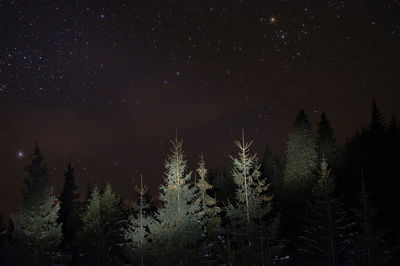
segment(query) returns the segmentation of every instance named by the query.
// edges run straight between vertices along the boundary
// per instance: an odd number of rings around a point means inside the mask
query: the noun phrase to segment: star
[[[18,151],[17,154],[18,159],[19,158],[23,158],[24,157],[24,153],[22,151]]]

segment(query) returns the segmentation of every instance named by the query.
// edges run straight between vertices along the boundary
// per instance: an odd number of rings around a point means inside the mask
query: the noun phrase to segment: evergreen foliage
[[[312,134],[311,126],[305,113],[302,109],[297,116],[293,125],[293,131],[288,138],[286,154],[286,161],[284,173],[284,184],[287,189],[292,190],[302,189],[309,186],[313,181],[317,167],[317,157],[316,146]]]
[[[222,205],[224,204],[228,204],[228,202],[234,202],[235,200],[235,185],[233,179],[228,170],[224,169],[222,170],[215,170],[210,172],[209,176],[211,180],[212,185],[214,186],[214,190],[216,195],[217,202],[221,203]]]
[[[208,183],[206,179],[207,173],[208,172],[205,166],[205,162],[202,154],[200,157],[199,167],[197,168],[197,172],[200,178],[196,184],[198,188],[198,196],[200,199],[200,211],[201,219],[203,230],[204,237],[202,240],[203,243],[204,257],[209,259],[205,259],[205,262],[215,262],[217,258],[220,245],[218,237],[222,232],[220,228],[221,226],[220,209],[217,205],[216,199],[211,197],[208,193],[213,190],[213,186]]]
[[[201,227],[200,200],[197,196],[198,191],[194,185],[190,183],[191,177],[191,173],[186,172],[187,165],[182,148],[183,142],[176,137],[174,141],[171,141],[172,145],[171,153],[168,157],[165,163],[166,168],[164,182],[161,186],[160,199],[163,205],[158,210],[155,216],[156,220],[150,226],[150,230],[156,251],[160,254],[165,254],[165,252],[176,252],[176,259],[182,263],[182,257],[179,253],[183,253],[188,252],[196,247],[197,242],[201,237]],[[186,258],[191,257],[186,254]]]
[[[336,166],[337,160],[337,154],[336,141],[333,129],[331,127],[330,122],[327,118],[324,112],[321,115],[321,119],[318,125],[318,136],[317,141],[318,157],[320,161],[324,157],[327,163],[331,166]]]
[[[129,261],[134,265],[188,265],[192,264],[235,265],[400,265],[400,220],[396,215],[400,198],[400,152],[400,125],[395,116],[387,123],[374,100],[371,109],[371,121],[346,142],[344,149],[339,149],[329,122],[324,112],[318,125],[317,145],[315,145],[310,124],[303,110],[299,112],[287,143],[285,170],[282,170],[279,160],[267,146],[260,166],[255,154],[250,153],[252,142],[246,144],[243,133],[241,141],[234,141],[239,151],[225,170],[209,171],[201,155],[194,182],[183,153],[182,142],[176,138],[172,143],[171,152],[166,159],[164,181],[160,188],[161,205],[156,207],[141,177],[140,186],[136,186],[137,200],[131,207],[129,217],[119,197],[108,184],[102,189],[88,185],[87,202],[81,205],[78,200],[74,169],[68,164],[60,197],[56,198],[50,185],[47,168],[37,143],[33,151],[30,164],[25,167],[28,176],[24,181],[25,186],[18,212],[11,215],[7,231],[0,216],[0,265],[123,265]],[[348,214],[350,209],[358,220],[354,223]],[[281,239],[276,240],[279,228]],[[282,247],[286,249],[283,254],[279,254]]]
[[[26,191],[23,191],[24,197],[26,193],[27,194],[31,195],[42,192],[47,189],[49,183],[48,174],[48,170],[46,164],[43,163],[44,158],[42,157],[41,152],[39,148],[38,142],[36,142],[33,153],[31,156],[31,164],[25,167],[25,171],[30,175],[24,179],[24,183],[26,187]]]
[[[267,145],[265,149],[260,169],[261,175],[261,179],[265,181],[269,186],[269,192],[274,196],[274,200],[281,197],[282,192],[283,178],[283,171],[281,163],[278,157],[273,153],[268,145]]]
[[[208,183],[206,179],[207,172],[203,155],[201,155],[199,165],[197,172],[199,174],[200,178],[196,185],[198,189],[200,197],[200,204],[202,216],[203,225],[203,229],[205,233],[211,239],[215,239],[218,234],[219,229],[221,221],[219,216],[220,208],[216,204],[216,200],[207,194],[208,191],[212,190],[213,186]]]
[[[307,201],[310,200],[311,192],[315,180],[317,169],[317,162],[318,156],[312,133],[311,126],[304,111],[302,109],[297,116],[293,125],[293,131],[289,134],[286,152],[286,161],[283,176],[284,196],[283,209],[282,213],[283,217],[283,222],[280,228],[284,238],[294,239],[299,233],[301,226]]]
[[[93,265],[104,265],[117,264],[118,258],[121,254],[121,246],[123,242],[123,222],[125,221],[125,217],[121,200],[114,192],[110,184],[107,184],[102,193],[99,190],[96,185],[93,191],[91,197],[82,218],[83,225],[81,230],[78,233],[78,237],[80,245],[80,249],[86,259],[88,264]]]
[[[48,263],[54,253],[62,240],[61,233],[61,225],[57,221],[59,208],[59,204],[53,193],[53,189],[48,186],[48,174],[46,165],[42,163],[43,159],[37,143],[36,143],[34,151],[31,157],[31,164],[26,167],[26,171],[30,177],[25,179],[26,191],[24,191],[22,201],[20,207],[19,212],[11,215],[13,227],[12,242],[20,253],[33,264],[38,265]]]
[[[129,258],[133,262],[138,264],[140,260],[140,265],[144,265],[144,259],[149,248],[151,244],[150,242],[149,227],[153,220],[149,213],[150,211],[150,204],[146,200],[145,196],[148,190],[147,186],[143,185],[142,177],[141,175],[140,182],[140,187],[136,186],[135,189],[138,194],[138,199],[133,205],[132,212],[128,219],[128,225],[125,230],[124,233],[125,240],[127,241],[126,246],[126,252]]]
[[[242,131],[242,142],[234,141],[239,150],[237,157],[231,157],[233,164],[232,174],[236,187],[236,204],[229,203],[226,209],[226,214],[229,219],[231,224],[231,228],[230,232],[236,255],[238,261],[244,260],[244,254],[248,260],[265,261],[264,255],[264,240],[272,240],[264,237],[265,232],[262,231],[263,219],[271,210],[270,202],[272,198],[264,195],[268,188],[264,181],[260,179],[260,165],[257,160],[256,154],[252,155],[250,149],[252,142],[246,143],[244,138],[244,134]]]
[[[75,183],[75,176],[74,171],[75,171],[70,162],[67,166],[67,170],[64,174],[64,183],[60,198],[60,208],[58,221],[62,224],[63,242],[64,246],[70,246],[74,240],[78,229],[80,226],[80,222],[79,218],[80,214],[80,204],[79,199],[80,195],[76,192],[78,188]]]
[[[88,203],[90,199],[93,192],[93,188],[91,184],[89,182],[87,185],[85,196],[85,202],[87,202]]]
[[[367,190],[362,170],[361,173],[361,187],[359,197],[359,207],[354,210],[359,223],[359,232],[355,250],[357,259],[356,263],[363,265],[383,265],[387,263],[385,260],[386,244],[384,240],[384,232],[376,227],[375,222],[378,208],[372,205],[371,194],[367,192]]]
[[[346,249],[351,246],[352,240],[349,233],[352,223],[349,223],[348,216],[342,209],[340,201],[334,197],[335,183],[334,179],[331,175],[325,159],[321,163],[321,177],[317,182],[313,190],[313,200],[308,209],[306,215],[303,233],[300,237],[300,244],[298,248],[299,253],[302,258],[305,265],[344,265],[349,258],[346,253]]]
[[[386,125],[385,124],[384,118],[375,100],[374,99],[372,104],[371,111],[371,118],[369,126],[369,129],[372,134],[383,135],[385,130]]]

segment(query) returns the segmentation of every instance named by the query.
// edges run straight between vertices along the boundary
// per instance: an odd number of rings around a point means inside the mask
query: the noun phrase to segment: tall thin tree
[[[64,183],[62,191],[59,199],[61,203],[60,204],[59,218],[58,220],[62,225],[63,239],[63,243],[66,248],[69,248],[74,240],[78,229],[80,225],[79,217],[80,205],[79,199],[80,195],[77,193],[78,187],[75,183],[75,179],[74,168],[73,169],[70,161],[67,166],[67,170],[64,174]]]

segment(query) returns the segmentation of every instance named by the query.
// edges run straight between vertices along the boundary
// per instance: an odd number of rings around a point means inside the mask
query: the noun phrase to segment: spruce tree
[[[236,204],[230,203],[226,209],[226,214],[230,221],[231,225],[230,233],[232,236],[231,238],[235,245],[238,254],[237,259],[243,263],[246,261],[252,263],[257,262],[260,260],[264,263],[265,258],[263,258],[265,237],[262,234],[263,219],[270,212],[271,208],[270,204],[271,198],[264,195],[268,188],[263,179],[260,179],[260,165],[257,160],[256,154],[252,155],[250,149],[252,142],[248,143],[245,142],[243,129],[242,132],[242,142],[236,140],[235,143],[239,150],[237,157],[231,157],[233,164],[232,174],[236,187],[235,195],[236,197]]]
[[[30,177],[25,179],[24,184],[26,185],[26,189],[23,193],[22,201],[18,213],[11,215],[12,222],[13,226],[12,241],[18,251],[33,264],[42,265],[48,263],[62,240],[61,233],[61,225],[57,221],[58,218],[59,204],[53,192],[53,188],[49,187],[47,167],[43,162],[43,158],[37,143],[31,158],[31,164],[26,167],[26,171]]]
[[[384,118],[375,100],[374,99],[372,104],[371,111],[371,118],[369,126],[369,130],[374,134],[380,135],[384,134],[385,127],[386,127],[385,123]]]
[[[187,167],[182,148],[183,142],[176,137],[174,141],[171,141],[172,145],[171,153],[168,157],[165,163],[166,168],[164,182],[161,186],[160,199],[163,205],[158,210],[155,216],[156,220],[151,224],[150,229],[155,248],[159,255],[174,252],[177,260],[176,263],[183,263],[184,258],[189,258],[188,253],[195,250],[197,242],[200,238],[201,226],[200,222],[201,218],[200,209],[200,201],[197,195],[197,189],[194,185],[190,183],[191,177],[191,172],[187,173]]]
[[[325,158],[328,164],[332,166],[336,166],[337,160],[337,154],[336,141],[333,129],[331,127],[330,122],[327,118],[324,112],[321,115],[321,119],[318,125],[318,134],[317,143],[318,157],[320,161],[323,158]]]
[[[140,265],[144,265],[145,258],[147,254],[146,253],[150,247],[149,227],[153,220],[149,213],[150,209],[150,205],[146,200],[145,196],[148,190],[147,186],[143,185],[142,174],[140,180],[140,187],[136,186],[135,189],[138,194],[138,200],[134,203],[131,214],[128,219],[128,225],[125,230],[124,233],[125,240],[127,241],[126,248],[126,252],[129,258],[132,262],[137,263],[140,261]]]
[[[197,172],[200,177],[200,179],[197,183],[198,190],[200,198],[200,204],[202,216],[203,229],[207,237],[207,240],[211,241],[215,241],[218,235],[221,221],[219,216],[220,208],[216,204],[216,199],[213,198],[207,193],[213,189],[213,186],[208,183],[206,179],[207,174],[207,170],[205,166],[205,162],[202,154],[200,157],[199,167],[197,168]]]
[[[398,138],[400,134],[400,127],[399,122],[395,114],[392,114],[392,116],[390,122],[388,126],[387,132],[388,136],[394,138]]]
[[[349,233],[352,223],[349,222],[348,215],[342,210],[342,206],[339,200],[334,197],[335,181],[331,174],[324,158],[321,163],[321,176],[313,189],[313,200],[309,206],[306,214],[305,223],[298,248],[299,254],[305,264],[303,265],[346,265],[345,263],[349,258],[346,253],[352,240]]]
[[[297,116],[293,126],[293,130],[291,134],[289,134],[286,153],[286,162],[284,172],[284,184],[287,189],[291,190],[295,190],[310,186],[313,181],[317,167],[317,155],[316,146],[313,139],[311,126],[305,113],[302,109]]]
[[[95,265],[102,265],[117,264],[121,252],[120,247],[123,241],[122,228],[124,220],[124,214],[121,200],[114,192],[110,184],[107,184],[102,194],[96,186],[93,191],[87,207],[83,215],[82,220],[83,224],[82,228],[78,233],[78,238],[80,245],[81,252],[84,254],[88,264]]]
[[[298,235],[301,225],[307,200],[310,200],[311,190],[315,179],[317,168],[317,159],[318,157],[310,123],[303,109],[297,116],[293,125],[293,131],[289,134],[286,152],[286,161],[283,175],[284,183],[283,188],[285,200],[283,206],[282,219],[283,223],[281,227],[284,239],[293,239]]]
[[[62,224],[63,240],[63,244],[67,249],[71,245],[75,238],[78,229],[80,225],[79,215],[80,216],[79,210],[80,206],[79,198],[79,194],[76,192],[78,188],[75,183],[75,178],[74,169],[71,165],[71,162],[68,163],[66,172],[64,174],[64,183],[60,198],[59,199],[61,203],[60,204],[59,218],[58,221]]]

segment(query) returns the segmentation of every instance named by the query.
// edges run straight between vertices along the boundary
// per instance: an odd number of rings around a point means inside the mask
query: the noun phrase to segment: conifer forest
[[[0,2],[0,266],[156,266],[160,265],[283,266],[400,266],[400,102],[400,0],[197,0],[98,0],[94,1],[9,0]]]
[[[400,218],[396,215],[400,194],[399,171],[400,125],[395,116],[386,122],[374,101],[372,106],[370,123],[362,128],[343,145],[336,143],[334,131],[326,115],[322,113],[315,139],[307,114],[302,109],[295,118],[287,142],[286,159],[284,163],[267,147],[260,159],[252,150],[254,143],[246,138],[244,129],[240,138],[233,143],[237,153],[230,156],[231,162],[225,169],[211,170],[207,168],[206,157],[200,154],[197,169],[189,169],[185,157],[182,138],[176,135],[170,144],[170,152],[166,156],[164,178],[157,196],[150,195],[141,175],[135,190],[133,202],[124,201],[110,183],[103,186],[89,186],[85,197],[79,197],[73,165],[66,163],[63,186],[60,195],[55,194],[49,179],[47,166],[38,143],[34,146],[29,165],[25,167],[26,177],[18,211],[12,214],[8,225],[2,220],[1,258],[3,263],[13,265],[396,265],[399,261]]]

